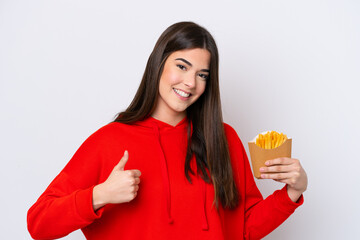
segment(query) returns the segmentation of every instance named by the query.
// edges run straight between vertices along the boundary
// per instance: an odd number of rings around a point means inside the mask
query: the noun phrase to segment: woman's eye
[[[209,76],[205,74],[199,74],[200,77],[206,80],[207,80]]]
[[[186,67],[180,64],[179,64],[176,66],[182,70],[186,70]]]

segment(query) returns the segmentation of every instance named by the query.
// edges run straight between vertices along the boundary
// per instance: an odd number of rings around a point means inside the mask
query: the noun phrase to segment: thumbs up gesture
[[[113,169],[106,181],[100,184],[95,186],[93,190],[93,207],[95,211],[105,205],[110,203],[115,204],[129,202],[135,198],[137,194],[139,187],[141,171],[137,170],[123,170],[128,160],[129,156],[128,152],[126,150],[123,156],[117,165]]]

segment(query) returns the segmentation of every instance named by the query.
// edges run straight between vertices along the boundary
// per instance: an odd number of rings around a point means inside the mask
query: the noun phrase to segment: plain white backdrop
[[[97,129],[113,120],[115,114],[126,108],[132,99],[141,79],[147,59],[159,35],[170,25],[179,21],[192,20],[207,28],[216,39],[220,54],[220,78],[224,120],[235,128],[247,149],[247,144],[256,134],[265,130],[276,130],[284,132],[293,138],[293,157],[300,159],[309,176],[309,186],[304,195],[306,201],[288,220],[264,239],[356,239],[360,234],[358,219],[360,212],[359,171],[360,99],[359,94],[360,68],[360,2],[355,0],[321,1],[317,0],[289,1],[209,1],[142,1],[48,0],[40,1],[0,0],[0,164],[1,202],[0,239],[30,239],[26,226],[26,212],[65,165],[83,141]],[[257,180],[258,187],[265,197],[283,185],[269,180]],[[66,239],[85,239],[78,231],[69,235]]]

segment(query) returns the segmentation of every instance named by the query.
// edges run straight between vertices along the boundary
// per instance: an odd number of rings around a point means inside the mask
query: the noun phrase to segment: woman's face
[[[159,85],[159,96],[153,116],[154,117],[161,120],[171,122],[178,121],[186,116],[186,109],[198,99],[203,93],[205,89],[207,79],[209,75],[210,55],[209,51],[205,49],[196,48],[194,49],[189,49],[173,52],[166,60],[160,80]]]

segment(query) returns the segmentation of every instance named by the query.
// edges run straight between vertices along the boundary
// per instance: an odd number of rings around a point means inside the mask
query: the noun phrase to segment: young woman
[[[222,122],[218,75],[218,52],[214,39],[207,30],[192,22],[180,22],[171,26],[160,36],[149,59],[139,88],[130,106],[118,115],[115,121],[101,128],[87,139],[78,150],[67,165],[53,181],[28,212],[28,229],[34,239],[60,238],[79,228],[88,239],[260,239],[269,233],[286,220],[303,201],[302,193],[307,189],[307,177],[298,160],[289,158],[269,160],[262,177],[286,183],[282,189],[276,191],[264,200],[255,184],[254,180],[244,148],[234,129]]]

